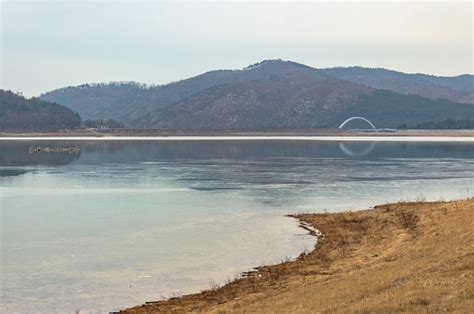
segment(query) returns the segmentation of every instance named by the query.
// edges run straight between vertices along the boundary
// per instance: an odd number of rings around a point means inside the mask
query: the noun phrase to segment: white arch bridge
[[[376,128],[374,124],[372,122],[365,118],[364,117],[354,116],[355,117],[351,117],[342,122],[338,128],[341,129],[348,123],[353,120],[361,120],[365,122],[370,125],[371,129],[365,129],[361,131],[366,131],[385,132],[398,132],[398,130],[397,129],[383,128]]]
[[[364,121],[370,125],[373,130],[377,130],[377,129],[373,123],[367,119],[363,117],[353,116],[355,117],[351,117],[342,122],[338,128],[340,129],[344,127],[345,125],[351,121],[356,120],[360,120]]]

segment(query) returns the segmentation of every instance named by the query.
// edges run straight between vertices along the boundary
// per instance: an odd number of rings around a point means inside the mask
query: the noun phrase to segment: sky
[[[315,67],[353,66],[382,67],[412,73],[417,72],[449,76],[473,72],[473,2],[451,1],[440,2],[426,1],[374,1],[370,2],[350,1],[273,2],[227,1],[214,2],[204,1],[109,1],[105,0],[87,1],[14,1],[0,0],[1,34],[0,88],[20,92],[29,97],[57,88],[95,82],[134,81],[151,84],[163,84],[217,69],[238,69],[265,59],[279,58],[299,62]]]

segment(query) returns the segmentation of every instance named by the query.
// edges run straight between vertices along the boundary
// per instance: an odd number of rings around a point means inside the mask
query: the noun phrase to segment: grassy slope
[[[379,206],[372,210],[349,213],[327,214],[305,214],[295,216],[303,221],[317,227],[324,235],[313,252],[301,255],[297,261],[264,267],[244,278],[231,282],[223,287],[161,302],[154,302],[123,311],[126,313],[181,312],[195,311],[220,313],[229,312],[293,312],[297,313],[318,312],[350,312],[354,311],[371,312],[438,312],[446,310],[469,313],[474,307],[474,230],[472,226],[474,219],[474,199],[453,202],[418,203],[404,203]]]

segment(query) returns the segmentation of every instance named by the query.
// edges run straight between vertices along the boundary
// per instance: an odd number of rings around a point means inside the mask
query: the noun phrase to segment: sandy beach
[[[413,138],[414,141],[418,138],[444,138],[448,140],[459,138],[471,141],[474,136],[474,130],[397,130],[393,132],[380,131],[376,132],[370,130],[366,131],[359,130],[339,129],[282,129],[274,130],[270,129],[264,130],[196,130],[176,129],[170,130],[148,129],[81,129],[77,130],[69,130],[53,132],[0,132],[0,140],[17,139],[32,140],[36,139],[47,140],[62,139],[66,138],[70,140],[81,139],[85,140],[89,139],[104,140],[120,139],[125,140],[145,140],[149,139],[172,140],[185,140],[200,139],[215,140],[223,139],[227,140],[232,139],[273,139],[277,140],[286,139],[311,139],[330,140],[334,138],[341,140],[346,139],[363,138],[366,140],[375,140],[395,138]]]
[[[259,268],[220,287],[212,287],[200,293],[145,304],[121,311],[121,313],[188,312],[226,313],[231,312],[243,313],[268,312],[285,313],[336,312],[340,313],[355,312],[424,312],[431,313],[449,311],[468,314],[474,307],[474,199],[446,202],[406,202],[377,206],[371,210],[325,214],[300,214],[293,216],[300,220],[303,227],[318,238],[315,250],[301,254],[297,260]],[[314,232],[313,228],[320,230],[321,236]]]

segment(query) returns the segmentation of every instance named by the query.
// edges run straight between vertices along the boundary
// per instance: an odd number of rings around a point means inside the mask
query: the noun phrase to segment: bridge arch
[[[356,117],[351,117],[342,122],[338,128],[340,129],[342,128],[348,123],[353,120],[360,120],[364,121],[369,124],[372,128],[372,129],[376,130],[376,128],[374,124],[366,118],[360,117],[354,116]]]
[[[375,147],[375,142],[371,141],[373,142],[366,142],[346,143],[343,142],[339,143],[339,147],[342,152],[346,155],[353,158],[362,157],[368,155]],[[362,144],[363,146],[357,148],[353,147],[353,144]]]

